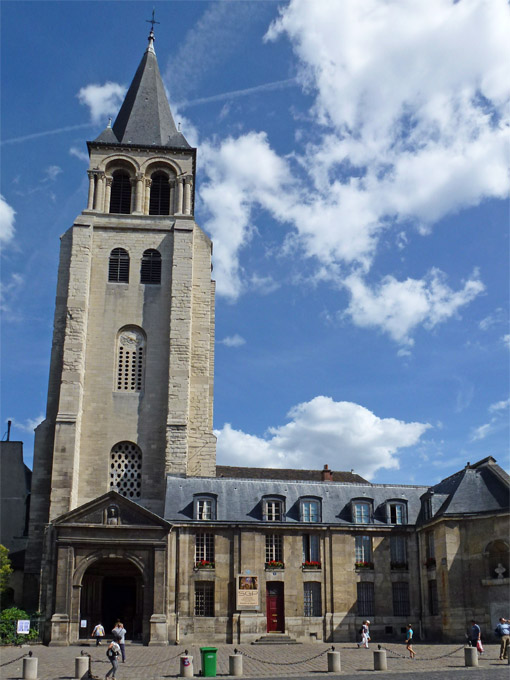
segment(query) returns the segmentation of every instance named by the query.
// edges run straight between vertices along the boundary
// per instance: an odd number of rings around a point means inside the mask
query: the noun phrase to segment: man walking
[[[495,630],[496,635],[500,636],[500,651],[499,660],[508,659],[508,649],[510,642],[510,624],[508,619],[501,617],[497,626]]]

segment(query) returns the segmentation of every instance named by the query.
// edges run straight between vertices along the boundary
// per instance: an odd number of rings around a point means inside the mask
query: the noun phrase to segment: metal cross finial
[[[147,23],[151,23],[151,29],[153,32],[154,26],[154,24],[160,24],[160,22],[156,21],[155,20],[155,8],[153,8],[152,15],[152,19],[150,20],[146,20]]]

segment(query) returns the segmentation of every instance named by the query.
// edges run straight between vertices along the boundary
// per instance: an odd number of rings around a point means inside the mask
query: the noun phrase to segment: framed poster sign
[[[30,620],[17,620],[17,634],[29,634],[30,632]]]
[[[237,587],[236,608],[239,610],[257,610],[259,607],[259,580],[258,576],[250,574],[239,574],[237,577]]]

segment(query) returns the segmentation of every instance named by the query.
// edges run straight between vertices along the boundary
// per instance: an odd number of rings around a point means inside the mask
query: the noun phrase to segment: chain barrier
[[[415,661],[431,661],[446,658],[455,654],[465,647],[464,643],[458,648],[452,651],[442,655],[434,657],[427,657],[417,656]],[[393,658],[401,658],[408,659],[412,658],[404,654],[400,654],[400,653],[385,647],[379,644],[378,648],[383,650],[393,655]]]
[[[21,656],[6,662],[0,664],[0,667],[3,667],[16,662],[28,656],[27,654],[26,654],[21,655]],[[33,655],[30,652],[29,656]]]
[[[280,662],[265,660],[254,657],[243,651],[239,650],[238,649],[238,653],[247,658],[261,663],[269,664],[275,666],[288,666],[297,665],[311,661],[325,655],[331,648],[325,650],[322,652],[309,658],[297,661],[291,662]]]
[[[129,668],[146,668],[160,665],[165,664],[178,658],[185,653],[181,652],[176,655],[156,662],[146,664],[136,665],[129,665]],[[97,659],[93,659],[91,655],[82,651],[81,654],[83,656],[88,656],[90,660],[90,667],[89,676],[90,680],[95,680],[99,676],[92,675],[92,663],[108,663],[108,660]]]

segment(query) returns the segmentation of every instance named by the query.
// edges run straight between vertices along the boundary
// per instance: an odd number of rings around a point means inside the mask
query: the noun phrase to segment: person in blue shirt
[[[407,624],[406,645],[406,647],[410,654],[410,658],[414,658],[416,655],[412,647],[413,634],[413,630],[412,629],[411,624]]]
[[[500,652],[499,659],[503,660],[508,658],[508,649],[510,642],[510,623],[508,619],[501,617],[497,626],[495,630],[496,635],[500,636]]]
[[[472,626],[470,635],[471,641],[471,646],[477,648],[480,654],[484,653],[483,652],[483,648],[481,646],[481,630],[479,626],[473,618],[471,621]]]

